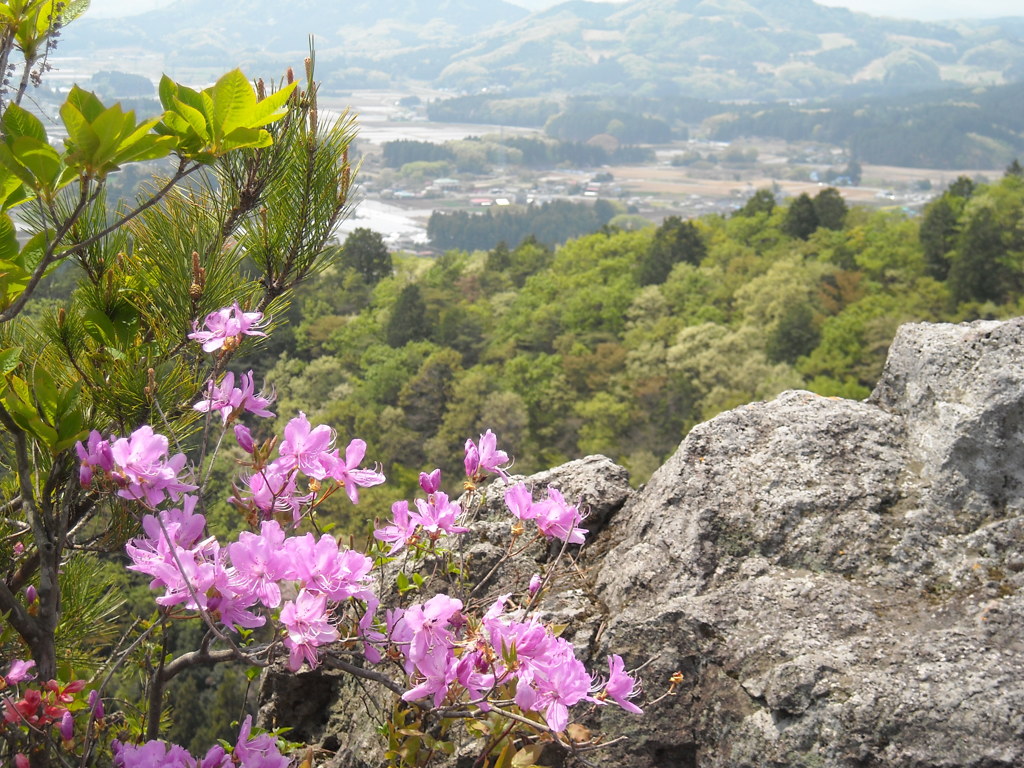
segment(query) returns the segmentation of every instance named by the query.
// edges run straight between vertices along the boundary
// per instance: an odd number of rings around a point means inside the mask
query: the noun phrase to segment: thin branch
[[[157,203],[180,181],[201,167],[198,163],[188,167],[186,158],[181,158],[178,169],[162,188],[156,192],[145,202],[112,224],[59,253],[51,252],[43,258],[32,275],[22,294],[5,310],[0,315],[0,323],[9,321],[20,313],[50,265],[90,246],[126,224]],[[74,210],[55,235],[53,242],[55,248],[81,216],[90,201],[84,192],[88,185],[83,184],[83,194]]]
[[[344,661],[333,654],[325,653],[322,660],[325,666],[343,671],[356,677],[379,683],[400,696],[405,693],[405,689],[385,674],[357,666]],[[410,702],[416,705],[423,707],[419,702]]]

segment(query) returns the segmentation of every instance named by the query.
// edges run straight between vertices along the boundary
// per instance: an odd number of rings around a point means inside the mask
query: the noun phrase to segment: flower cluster
[[[34,661],[13,659],[6,673],[0,676],[0,719],[9,728],[15,729],[24,735],[49,731],[68,748],[75,738],[75,713],[84,714],[94,722],[101,723],[104,716],[103,705],[96,690],[89,691],[87,703],[81,701],[79,695],[85,688],[85,680],[76,680],[66,683],[53,680],[21,686],[36,678],[31,670],[35,665]],[[20,751],[14,754],[14,768],[27,768],[29,764],[28,756]],[[6,733],[9,743],[16,743],[10,730]]]
[[[169,444],[167,437],[155,433],[150,426],[144,425],[132,433],[130,437],[104,440],[98,431],[92,430],[86,444],[79,442],[75,447],[81,463],[79,476],[82,486],[90,487],[100,470],[104,481],[112,485],[122,498],[141,501],[151,507],[157,506],[168,496],[177,499],[182,493],[195,490],[196,486],[182,482],[178,477],[186,463],[186,456],[181,453],[167,459]]]
[[[205,526],[205,517],[194,513],[195,499],[189,498],[183,508],[167,510],[143,518],[144,535],[131,540],[125,547],[132,563],[128,568],[152,576],[151,589],[164,591],[155,601],[164,606],[180,605],[189,610],[202,610],[229,629],[261,627],[267,619],[260,609],[280,609],[279,619],[286,631],[284,642],[290,653],[289,667],[296,671],[305,660],[314,668],[318,663],[316,648],[340,638],[336,628],[328,621],[329,607],[352,598],[372,603],[376,600],[367,582],[372,560],[358,552],[340,549],[335,538],[325,533],[318,539],[312,534],[288,537],[277,521],[263,521],[259,533],[242,532],[236,541],[224,548],[214,537],[200,539]],[[282,581],[298,592],[295,600],[282,604]]]
[[[215,412],[220,414],[224,424],[246,412],[262,418],[272,418],[275,414],[266,409],[274,400],[273,395],[256,394],[252,370],[240,377],[240,387],[235,387],[235,376],[233,372],[226,373],[218,387],[212,379],[208,384],[207,398],[195,404],[194,409],[201,412]]]
[[[313,501],[313,495],[299,493],[297,480],[299,472],[314,481],[332,480],[342,486],[353,503],[358,503],[358,488],[379,485],[385,481],[384,475],[373,469],[359,468],[367,449],[364,441],[355,439],[350,442],[343,459],[335,445],[334,431],[324,425],[313,427],[302,412],[298,416],[290,420],[284,429],[284,439],[280,444],[278,457],[268,463],[257,462],[254,473],[242,480],[248,491],[240,491],[231,501],[245,510],[258,512],[258,517],[268,519],[278,513],[290,514],[294,525],[299,523],[303,506]],[[247,452],[255,453],[255,446],[247,430],[237,428],[235,432],[240,444]]]
[[[537,502],[533,500],[531,491],[524,484],[520,483],[508,489],[504,496],[506,504],[514,516],[522,521],[531,520],[535,522],[540,532],[548,538],[556,538],[571,544],[583,544],[587,530],[577,526],[582,520],[582,516],[577,507],[569,505],[557,488],[547,488],[548,498]]]
[[[496,437],[489,428],[484,434],[480,436],[479,445],[471,439],[467,439],[465,446],[465,454],[464,463],[466,475],[471,480],[481,480],[485,473],[496,474],[506,480],[510,479],[504,466],[511,462],[506,452],[497,449],[496,442]]]
[[[462,614],[463,602],[445,595],[437,595],[422,603],[388,614],[388,638],[403,659],[405,672],[417,683],[401,697],[411,702],[430,696],[436,708],[449,699],[455,703],[465,694],[471,703],[486,711],[491,707],[487,699],[496,690],[505,686],[514,687],[514,703],[523,711],[542,712],[549,727],[556,732],[564,731],[568,723],[569,707],[585,700],[599,705],[610,699],[631,712],[641,712],[629,699],[636,691],[635,680],[625,673],[620,656],[608,657],[611,673],[605,686],[597,684],[576,656],[572,645],[535,620],[517,620],[505,612],[507,597],[499,599],[477,624]]]
[[[287,768],[291,760],[280,753],[275,738],[268,734],[251,736],[252,718],[247,716],[240,729],[239,735],[232,753],[228,753],[222,745],[213,746],[202,759],[196,758],[182,747],[154,739],[140,746],[113,741],[112,746],[114,755],[113,768]]]
[[[274,438],[258,445],[247,427],[237,422],[232,430],[250,468],[231,498],[253,528],[226,545],[210,535],[192,487],[178,478],[186,463],[183,454],[168,458],[168,440],[144,425],[127,438],[105,438],[97,431],[77,447],[82,485],[144,503],[141,533],[126,544],[131,569],[148,575],[158,603],[168,609],[197,612],[233,632],[265,625],[270,618],[277,627],[269,646],[284,645],[289,670],[318,666],[322,646],[344,640],[349,651],[360,642],[366,662],[399,661],[407,677],[403,700],[431,699],[434,707],[445,705],[539,713],[555,734],[567,729],[571,707],[585,701],[597,706],[610,701],[633,713],[642,711],[631,700],[639,690],[619,656],[610,656],[607,681],[590,676],[570,643],[521,607],[508,610],[510,594],[496,601],[481,618],[456,597],[439,594],[404,608],[390,608],[378,616],[381,600],[373,588],[371,557],[342,547],[332,535],[289,534],[322,499],[341,489],[357,504],[360,488],[378,485],[386,479],[377,469],[362,468],[367,444],[354,438],[342,452],[330,427],[311,424],[303,412],[286,424],[280,444]],[[440,469],[419,475],[424,497],[392,504],[392,520],[374,530],[383,564],[404,548],[443,554],[439,540],[467,532],[464,506],[479,498],[475,486],[490,473],[505,480],[504,502],[513,516],[513,543],[530,520],[541,536],[571,544],[584,543],[583,514],[552,487],[536,501],[530,488],[509,478],[510,459],[489,430],[465,444],[466,497],[455,502],[442,489]],[[287,764],[270,736],[251,737],[251,719],[246,720],[234,749],[216,746],[201,759],[162,741],[114,745],[114,767],[170,766],[174,768],[284,768]],[[225,429],[245,414],[269,418],[272,398],[255,392],[252,371],[239,377],[227,372],[218,384],[211,380],[194,410],[218,416]],[[190,334],[208,352],[234,349],[245,335],[262,335],[260,313],[244,313],[237,304],[206,316],[205,329]],[[72,737],[73,724],[59,706],[66,689],[55,688],[45,702],[45,685],[32,695],[3,701],[7,711],[32,727],[58,722]],[[28,678],[30,666],[19,661],[0,680],[0,689]],[[532,603],[545,582],[536,574],[523,592]],[[406,575],[395,577],[400,593],[410,589]],[[177,504],[157,510],[169,498]]]
[[[204,351],[211,353],[222,349],[229,351],[235,349],[241,342],[243,335],[266,336],[262,329],[263,314],[259,312],[244,312],[236,301],[231,307],[218,310],[207,315],[204,322],[205,330],[198,330],[198,323],[193,327],[197,329],[187,337],[200,343]]]
[[[414,500],[415,511],[410,510],[408,502],[403,499],[392,504],[392,523],[374,531],[374,537],[380,541],[392,544],[388,556],[393,555],[409,544],[423,538],[434,542],[443,534],[455,534],[468,532],[468,528],[457,524],[457,518],[462,514],[462,508],[451,501],[447,495],[439,490],[441,481],[440,470],[436,469],[430,474],[420,473],[420,486],[427,493],[427,498]]]

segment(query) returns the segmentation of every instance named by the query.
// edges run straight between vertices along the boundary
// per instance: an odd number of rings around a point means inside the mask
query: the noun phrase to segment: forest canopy
[[[388,474],[416,483],[409,466],[439,465],[450,474],[459,439],[489,425],[520,460],[515,471],[530,472],[588,453],[603,453],[628,466],[639,484],[672,452],[690,427],[724,410],[792,388],[805,388],[823,395],[865,398],[876,382],[895,328],[906,321],[956,321],[1021,314],[1024,273],[1024,177],[1011,173],[989,186],[960,179],[915,219],[903,213],[846,206],[835,190],[825,189],[815,198],[776,201],[766,189],[732,217],[710,216],[684,222],[671,216],[661,226],[623,232],[610,225],[554,249],[533,238],[474,251],[451,250],[436,259],[394,255],[394,273],[372,284],[355,270],[336,266],[302,288],[291,315],[294,339],[277,339],[260,353],[267,379],[279,394],[282,414],[301,409],[345,434],[362,434]]]

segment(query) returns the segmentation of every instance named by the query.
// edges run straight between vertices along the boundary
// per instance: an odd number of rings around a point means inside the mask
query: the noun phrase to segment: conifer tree
[[[431,325],[427,316],[427,310],[419,285],[412,283],[404,287],[395,304],[386,329],[386,339],[389,346],[399,348],[411,341],[422,340],[430,337]]]
[[[784,219],[781,228],[784,233],[792,237],[806,240],[820,226],[814,203],[808,193],[803,193],[791,202]]]

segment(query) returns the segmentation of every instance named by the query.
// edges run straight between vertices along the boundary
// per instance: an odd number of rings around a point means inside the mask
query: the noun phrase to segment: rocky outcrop
[[[676,670],[685,676],[677,691],[638,718],[605,706],[595,717],[604,732],[629,734],[629,740],[594,756],[599,764],[634,768],[778,766],[1004,767],[1024,764],[1024,363],[1024,320],[956,325],[910,325],[900,328],[878,387],[866,402],[856,402],[794,391],[722,414],[693,430],[646,486],[626,497],[619,467],[596,459],[554,473],[601,510],[606,522],[582,556],[586,584],[567,584],[548,609],[573,623],[569,631],[578,649],[596,662],[614,650],[642,670],[649,697],[658,696]],[[485,535],[473,547],[490,546]]]

